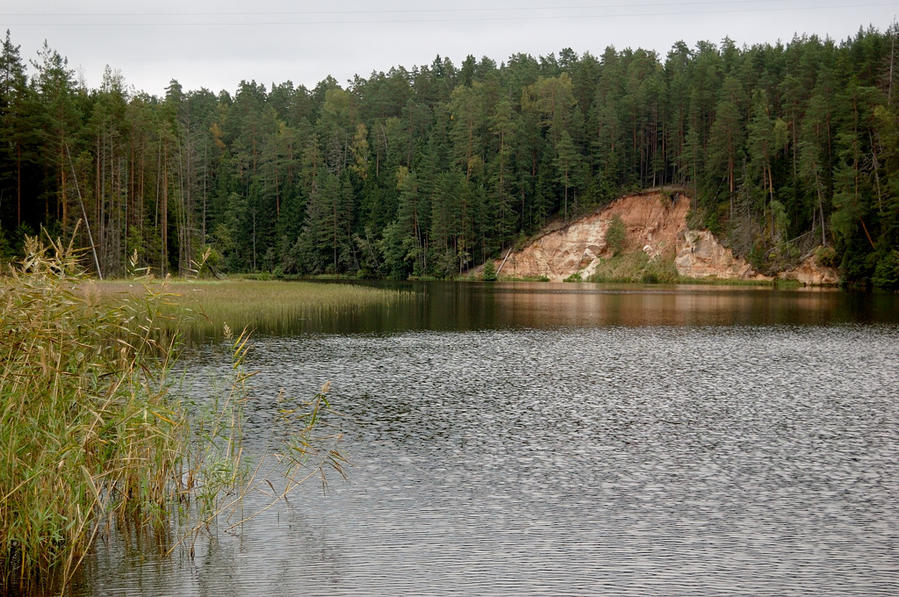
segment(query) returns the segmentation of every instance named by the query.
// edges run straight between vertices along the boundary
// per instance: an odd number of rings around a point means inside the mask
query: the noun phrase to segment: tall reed
[[[24,263],[0,278],[0,595],[66,586],[97,534],[117,523],[166,529],[174,512],[181,512],[182,537],[191,537],[249,491],[252,480],[241,449],[246,374],[240,365],[249,343],[243,333],[233,342],[235,375],[230,388],[206,406],[205,413],[189,412],[186,405],[172,394],[169,374],[176,352],[173,337],[163,331],[171,305],[165,285],[148,285],[141,294],[127,294],[113,298],[85,291],[74,251],[58,242],[46,246],[28,238]],[[298,426],[297,441],[310,447],[303,455],[288,456],[296,464],[311,456],[319,471],[327,463],[342,474],[342,459],[330,436],[327,448],[314,447],[313,422]],[[324,398],[321,394],[310,408],[318,408]]]
[[[57,243],[47,247],[29,238],[24,263],[0,281],[0,527],[0,590],[25,590],[48,583],[48,577],[68,578],[100,528],[98,521],[129,518],[141,524],[163,524],[166,504],[177,487],[188,429],[183,410],[168,398],[166,379],[173,346],[159,341],[157,317],[163,296],[158,292],[114,302],[91,302],[72,291],[77,277],[74,252]]]

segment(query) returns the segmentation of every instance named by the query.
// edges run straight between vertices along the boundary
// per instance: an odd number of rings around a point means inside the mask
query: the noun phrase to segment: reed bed
[[[166,286],[168,303],[163,310],[169,316],[168,327],[177,329],[189,338],[220,334],[225,323],[233,329],[247,328],[264,332],[291,332],[302,328],[302,322],[322,319],[336,313],[355,311],[411,299],[413,294],[408,291],[375,288],[350,284],[297,281],[266,281],[230,279],[226,280],[172,280],[155,282]],[[82,287],[81,292],[86,296],[103,296],[141,293],[140,285],[127,281],[91,282]]]
[[[173,544],[192,546],[200,531],[252,490],[264,489],[242,458],[242,427],[247,378],[241,363],[249,344],[244,333],[232,339],[234,378],[229,388],[204,405],[190,406],[178,398],[168,377],[178,348],[171,330],[173,317],[182,322],[185,300],[173,294],[165,284],[123,284],[128,292],[101,292],[77,273],[75,252],[56,243],[47,246],[28,238],[25,262],[0,277],[0,594],[30,593],[64,589],[98,534],[120,525],[167,531],[176,520],[178,536]],[[273,505],[313,471],[329,466],[343,475],[343,458],[335,447],[340,435],[314,432],[328,406],[324,392],[290,411],[295,431],[285,442],[284,455],[277,455],[286,465],[284,492],[276,492],[270,480]],[[178,287],[218,293],[230,284],[198,283]]]
[[[22,591],[52,583],[49,577],[68,578],[100,529],[99,520],[130,519],[144,526],[164,523],[165,505],[177,491],[188,428],[183,410],[169,399],[166,378],[174,347],[159,341],[157,321],[164,296],[152,293],[112,303],[94,303],[74,293],[75,260],[57,244],[49,251],[30,238],[25,263],[0,280],[0,542],[0,591]]]

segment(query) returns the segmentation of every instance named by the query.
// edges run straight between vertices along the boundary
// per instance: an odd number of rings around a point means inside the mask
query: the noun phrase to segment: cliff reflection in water
[[[806,325],[859,322],[874,323],[893,323],[897,321],[895,307],[896,297],[889,295],[860,295],[828,289],[779,290],[768,288],[749,288],[694,286],[618,286],[586,284],[517,283],[467,289],[473,295],[483,294],[485,321],[485,327],[521,327],[538,328],[576,326],[634,326],[769,325],[773,324]]]

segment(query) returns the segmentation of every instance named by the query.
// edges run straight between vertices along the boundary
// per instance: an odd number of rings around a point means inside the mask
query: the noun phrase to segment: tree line
[[[458,66],[439,56],[431,64],[357,76],[343,87],[330,76],[311,89],[287,81],[269,86],[243,80],[235,92],[186,91],[173,79],[162,98],[128,88],[122,76],[107,67],[98,90],[79,84],[65,57],[45,44],[27,66],[7,30],[0,62],[0,257],[20,252],[23,236],[44,229],[96,251],[89,262],[105,276],[123,276],[136,267],[186,275],[202,258],[221,270],[285,275],[348,274],[378,277],[453,276],[521,242],[552,219],[566,221],[630,191],[667,185],[686,186],[694,198],[691,225],[707,227],[762,271],[786,266],[817,249],[820,259],[840,266],[846,281],[895,287],[899,281],[899,78],[896,66],[898,26],[882,32],[871,27],[842,42],[810,36],[740,48],[726,37],[721,43],[675,44],[663,59],[653,51],[607,48],[600,57],[567,49],[547,56],[514,55],[502,64],[469,56]]]

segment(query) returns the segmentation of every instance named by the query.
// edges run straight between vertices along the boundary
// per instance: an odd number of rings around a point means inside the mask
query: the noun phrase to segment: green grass
[[[599,283],[631,283],[654,284],[693,284],[731,286],[770,286],[775,285],[787,288],[793,286],[785,281],[774,282],[766,280],[729,279],[710,277],[696,278],[679,275],[672,259],[666,259],[662,257],[651,258],[641,251],[637,251],[618,255],[601,261],[594,274],[589,277],[588,281]]]
[[[783,279],[779,279],[775,278],[772,282],[768,282],[775,287],[781,289],[793,289],[802,288],[803,284],[797,280]]]
[[[594,274],[589,277],[589,282],[612,283],[675,283],[679,281],[679,276],[672,260],[661,258],[651,258],[641,251],[621,254],[602,260],[598,265]]]
[[[245,334],[232,339],[233,380],[207,403],[192,405],[180,399],[168,375],[178,351],[170,326],[175,315],[183,322],[187,304],[211,308],[218,299],[222,316],[247,307],[246,292],[264,292],[250,283],[173,283],[182,296],[171,294],[168,284],[90,284],[76,273],[74,253],[56,243],[48,248],[29,238],[25,263],[0,278],[0,594],[62,591],[98,535],[113,525],[176,531],[177,544],[191,546],[201,528],[216,521],[219,513],[238,505],[249,490],[260,488],[242,456],[243,407],[250,375],[240,364],[249,345]],[[274,504],[308,476],[310,467],[321,472],[328,466],[343,474],[342,457],[335,447],[338,435],[316,431],[328,406],[324,388],[310,403],[296,403],[281,411],[295,432],[288,435],[279,461],[286,465],[284,492],[271,492]],[[355,300],[337,288],[322,287],[315,299],[339,304]],[[294,300],[290,290],[269,289],[269,298],[281,291],[285,300]]]
[[[800,283],[794,281],[776,280],[764,280],[748,279],[730,278],[704,277],[700,278],[696,277],[679,276],[675,283],[680,284],[705,285],[741,287],[768,287],[775,286],[783,288],[787,288],[802,287]]]
[[[550,280],[548,276],[543,275],[539,276],[529,276],[519,277],[499,276],[498,279],[499,281],[508,282],[549,282]]]
[[[150,288],[165,289],[167,304],[162,311],[170,317],[168,327],[178,329],[189,338],[221,335],[224,324],[235,330],[246,328],[263,331],[293,331],[302,320],[313,320],[333,314],[363,309],[392,302],[411,299],[412,293],[403,291],[373,288],[359,285],[302,281],[228,279],[224,280],[180,280],[158,281],[149,284]],[[142,285],[128,281],[91,281],[82,285],[81,292],[87,297],[122,296],[142,293]]]

